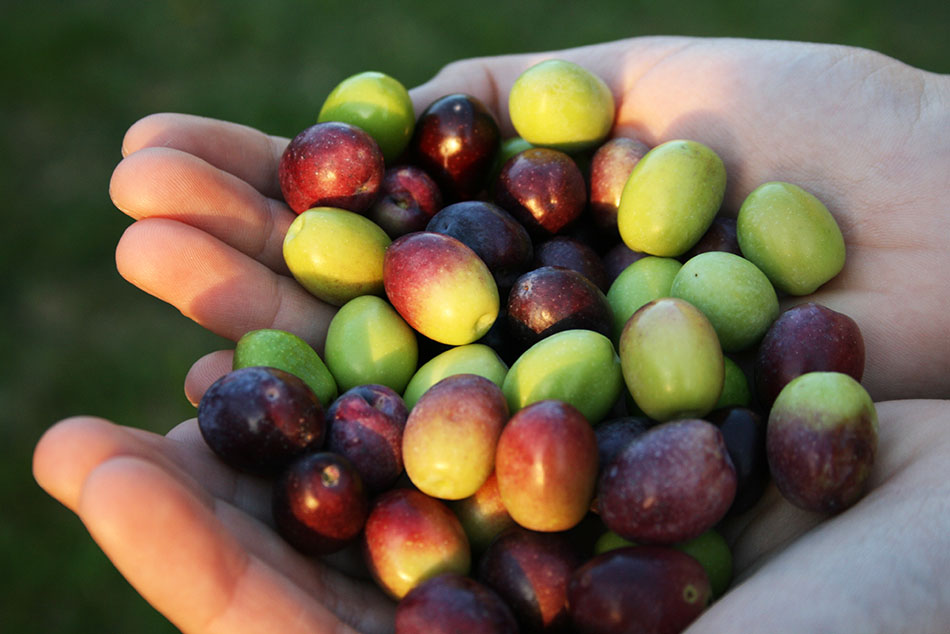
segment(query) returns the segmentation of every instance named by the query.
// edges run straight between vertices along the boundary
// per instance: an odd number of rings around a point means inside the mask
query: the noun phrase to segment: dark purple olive
[[[510,609],[494,591],[469,577],[453,572],[446,572],[424,581],[404,596],[397,606],[395,618],[395,633],[401,634],[518,634],[517,623]]]
[[[543,267],[526,273],[518,279],[509,294],[507,305],[507,320],[512,336],[526,348],[548,336],[568,329],[585,329],[598,332],[608,337],[612,335],[613,321],[611,309],[604,293],[584,276],[574,271],[559,267]]]
[[[617,418],[603,422],[595,427],[595,434],[597,441],[599,461],[601,471],[633,440],[649,429],[651,423],[648,418],[641,416],[626,416],[621,418]]]
[[[707,421],[695,419],[686,419],[665,423],[652,428],[629,442],[604,469],[599,479],[597,491],[598,507],[601,518],[609,529],[628,540],[638,543],[672,544],[694,538],[715,525],[727,512],[735,496],[736,473],[719,429]]]
[[[612,247],[604,254],[603,259],[608,278],[612,284],[616,279],[629,265],[642,258],[648,255],[645,253],[634,251],[621,242]]]
[[[484,262],[494,278],[502,296],[506,295],[516,279],[531,267],[533,251],[531,239],[524,227],[503,209],[491,203],[482,201],[463,201],[444,207],[427,223],[426,230],[451,236],[470,247]]]
[[[329,554],[341,550],[359,536],[368,514],[368,498],[358,471],[345,457],[331,452],[317,452],[300,457],[281,472],[273,487],[272,512],[278,533],[289,543],[302,552],[313,555]]]
[[[567,590],[572,572],[583,563],[571,540],[564,533],[542,533],[515,526],[501,533],[489,546],[480,559],[478,571],[478,579],[495,590],[513,610],[522,632],[558,632],[569,631],[570,620],[567,611]]]
[[[470,95],[462,94],[452,94],[443,97],[430,104],[420,116],[415,126],[409,149],[411,160],[434,178],[441,188],[445,201],[450,203],[475,198],[486,185],[488,175],[500,146],[500,132],[495,118],[480,100]]]
[[[579,634],[678,634],[697,618],[706,607],[711,597],[711,589],[707,575],[701,564],[691,556],[672,548],[656,546],[634,546],[618,548],[596,556],[575,571],[568,589],[569,610],[576,630]]]
[[[729,511],[730,515],[740,514],[755,505],[763,494],[769,481],[769,471],[766,453],[766,423],[754,410],[742,407],[731,407],[713,411],[706,418],[720,429],[730,457],[736,470],[737,478],[736,496]]]
[[[718,215],[714,219],[712,223],[705,233],[693,247],[679,258],[683,263],[695,256],[706,252],[715,251],[727,252],[742,256],[739,246],[737,236],[737,223],[734,217]]]
[[[345,456],[351,461],[359,472],[368,491],[380,491],[390,487],[403,472],[402,452],[402,434],[408,415],[408,410],[401,396],[389,387],[383,385],[369,384],[354,387],[338,397],[327,410],[327,449]]]
[[[225,463],[241,471],[262,475],[273,474],[303,453],[317,450],[323,446],[325,433],[324,412],[318,397],[299,377],[284,371],[267,367],[246,367],[231,372],[220,378],[206,391],[199,404],[197,414],[199,429],[206,443]]]
[[[577,220],[586,206],[586,185],[583,175],[571,157],[561,151],[545,148],[533,148],[518,153],[506,162],[496,182],[495,201],[514,216],[534,237],[549,237],[564,230]]]
[[[859,382],[863,375],[865,360],[865,348],[861,332],[856,322],[849,316],[817,303],[805,303],[786,310],[772,323],[759,345],[754,368],[754,379],[757,396],[762,407],[768,410],[784,386],[797,376],[814,371],[832,371],[847,374]]]
[[[440,189],[433,179],[420,168],[412,165],[403,165],[387,169],[382,180],[378,195],[374,203],[366,212],[366,216],[378,225],[393,239],[411,232],[424,230],[426,225],[442,206],[442,195]]]
[[[567,236],[557,236],[538,245],[535,251],[535,268],[546,266],[558,266],[573,270],[583,275],[605,293],[609,288],[609,282],[604,262],[592,246],[578,239]]]

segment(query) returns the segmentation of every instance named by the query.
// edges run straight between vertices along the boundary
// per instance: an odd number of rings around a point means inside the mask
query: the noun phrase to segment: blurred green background
[[[169,632],[175,629],[135,594],[95,546],[74,516],[48,497],[32,481],[29,456],[38,438],[51,423],[70,414],[93,413],[124,423],[162,432],[195,413],[180,388],[188,366],[201,354],[231,344],[205,332],[171,308],[132,287],[116,274],[112,250],[129,220],[111,205],[107,190],[125,129],[138,118],[154,111],[179,111],[232,120],[290,137],[312,123],[325,95],[341,78],[366,69],[385,71],[411,86],[426,80],[447,62],[463,57],[554,49],[647,34],[754,37],[842,43],[875,49],[927,70],[950,73],[950,5],[944,1],[827,0],[740,2],[625,0],[588,3],[484,0],[460,4],[416,0],[397,3],[213,1],[180,0],[142,3],[103,0],[86,2],[0,3],[0,189],[4,208],[0,250],[3,274],[0,385],[0,443],[6,455],[0,464],[0,611],[6,632]]]

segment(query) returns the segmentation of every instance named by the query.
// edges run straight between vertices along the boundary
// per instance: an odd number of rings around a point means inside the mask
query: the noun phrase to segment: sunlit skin
[[[694,138],[717,149],[729,173],[724,207],[733,215],[744,197],[760,184],[776,177],[796,182],[822,198],[841,226],[849,250],[846,268],[811,298],[849,315],[861,324],[867,348],[864,384],[878,405],[881,447],[862,501],[832,518],[799,511],[771,490],[755,511],[726,525],[739,583],[695,621],[690,634],[762,631],[784,634],[823,630],[886,634],[894,631],[941,632],[950,629],[950,590],[943,582],[950,552],[950,512],[932,500],[950,497],[946,472],[950,443],[945,431],[950,405],[944,400],[950,391],[950,314],[943,308],[950,290],[946,277],[920,273],[950,269],[950,222],[941,203],[946,191],[949,78],[920,71],[870,51],[831,45],[658,37],[633,39],[565,51],[460,61],[411,93],[417,114],[438,97],[463,89],[490,104],[506,137],[514,134],[502,105],[517,74],[542,58],[567,57],[600,74],[618,99],[615,131],[654,144],[673,138]],[[338,565],[302,558],[276,536],[266,523],[270,493],[259,482],[223,467],[204,446],[192,419],[164,437],[82,416],[55,425],[39,443],[33,461],[38,484],[77,515],[122,575],[179,629],[188,632],[390,632],[394,604],[370,584],[340,571]],[[288,142],[242,126],[185,115],[163,114],[145,118],[129,129],[110,187],[113,203],[136,221],[124,232],[116,253],[117,270],[127,279],[215,333],[233,340],[255,328],[272,327],[294,332],[320,351],[333,308],[311,296],[291,278],[281,255],[281,241],[294,215],[280,200],[275,159]],[[230,350],[199,359],[187,376],[185,391],[192,403],[231,366]]]

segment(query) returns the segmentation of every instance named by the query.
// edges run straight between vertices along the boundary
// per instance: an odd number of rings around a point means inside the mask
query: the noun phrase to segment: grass
[[[312,122],[325,94],[342,78],[368,68],[390,73],[409,86],[425,81],[447,62],[464,57],[561,48],[643,34],[734,36],[833,42],[873,48],[934,72],[950,72],[950,48],[944,35],[950,12],[946,3],[909,0],[902,3],[858,0],[741,3],[736,1],[672,3],[643,0],[585,3],[492,0],[462,4],[415,0],[399,3],[202,2],[187,0],[145,3],[93,0],[87,2],[5,3],[0,31],[0,184],[5,209],[0,246],[2,325],[0,343],[6,361],[0,369],[0,443],[4,447],[0,555],[0,609],[9,632],[169,632],[175,629],[138,597],[95,546],[76,519],[37,488],[30,475],[30,453],[41,433],[58,418],[77,413],[94,413],[127,424],[162,432],[193,413],[180,388],[189,363],[205,352],[231,344],[199,329],[171,308],[131,287],[115,273],[112,250],[130,220],[115,210],[108,197],[108,178],[118,160],[121,135],[135,119],[155,111],[181,111],[232,120],[290,136]]]

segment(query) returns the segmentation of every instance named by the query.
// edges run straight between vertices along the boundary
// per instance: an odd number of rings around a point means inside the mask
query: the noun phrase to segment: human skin
[[[873,52],[839,46],[712,39],[640,38],[566,51],[455,62],[412,93],[417,114],[437,97],[462,90],[483,99],[499,120],[503,138],[514,134],[503,103],[518,72],[543,58],[557,56],[580,63],[605,78],[619,105],[614,133],[635,136],[651,145],[674,138],[691,138],[711,146],[723,159],[729,176],[724,207],[733,214],[747,193],[765,181],[779,179],[800,185],[824,201],[841,226],[849,253],[843,272],[808,298],[851,316],[859,323],[868,349],[864,382],[874,400],[921,399],[878,403],[880,451],[864,498],[845,512],[830,518],[797,510],[770,489],[758,506],[726,527],[734,552],[737,583],[690,627],[688,633],[837,631],[938,633],[950,630],[950,588],[941,581],[950,560],[950,507],[936,501],[950,499],[948,422],[950,385],[950,313],[945,310],[950,281],[933,273],[950,268],[950,218],[943,202],[950,163],[950,78],[920,71]],[[261,483],[223,468],[203,445],[192,420],[163,437],[85,417],[58,423],[41,439],[33,459],[36,479],[49,493],[79,515],[93,537],[135,588],[184,632],[392,631],[393,603],[329,565],[297,555],[268,528],[269,492]],[[320,351],[332,310],[296,285],[280,258],[280,244],[294,214],[280,202],[275,166],[286,141],[242,126],[190,116],[163,114],[144,118],[128,131],[110,189],[116,205],[136,220],[123,235],[115,255],[120,273],[143,290],[168,302],[211,331],[235,340],[254,328],[281,328],[302,336]],[[186,379],[186,393],[194,403],[211,383],[230,368],[230,352],[218,352],[199,359]]]

